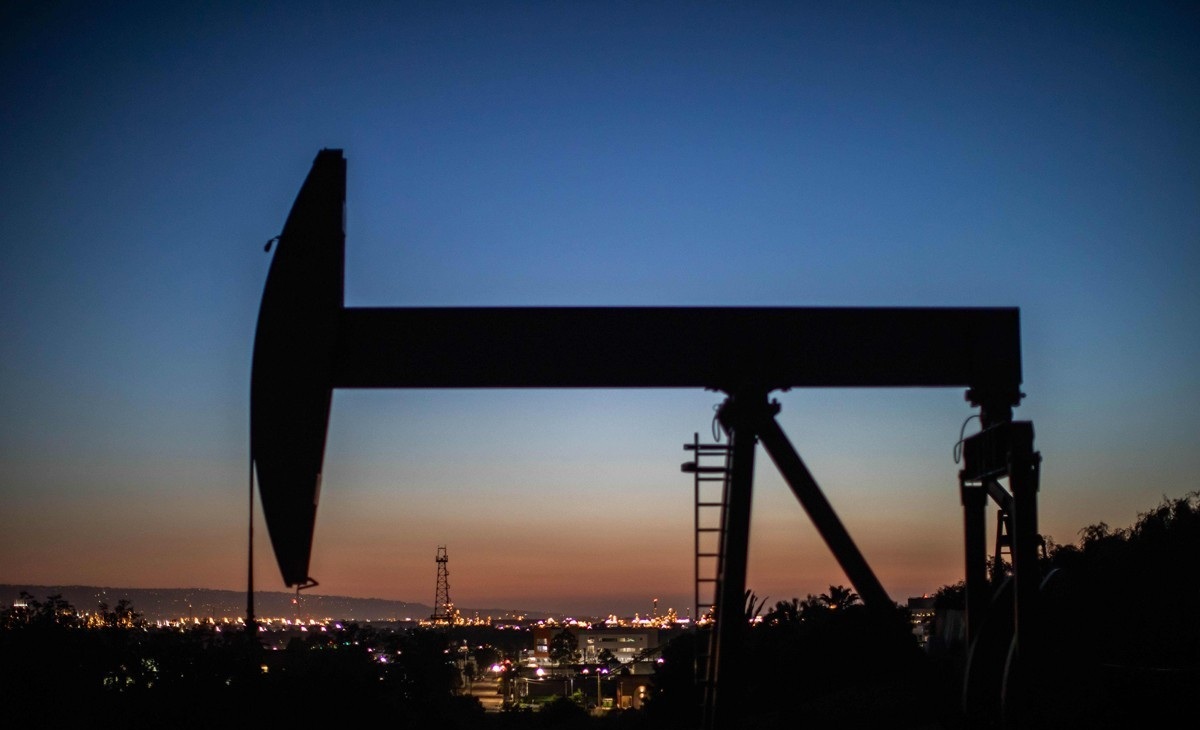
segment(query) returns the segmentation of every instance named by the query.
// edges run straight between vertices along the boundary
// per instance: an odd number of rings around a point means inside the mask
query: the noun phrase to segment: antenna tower
[[[446,546],[438,546],[435,561],[437,565],[437,581],[435,593],[434,612],[430,618],[435,622],[443,622],[452,623],[457,614],[449,595],[448,572],[448,558]]]

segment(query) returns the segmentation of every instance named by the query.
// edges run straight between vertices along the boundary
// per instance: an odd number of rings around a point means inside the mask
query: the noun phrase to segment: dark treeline
[[[5,718],[15,726],[53,727],[86,722],[131,727],[210,727],[234,722],[309,725],[315,717],[335,715],[350,723],[384,717],[393,723],[437,722],[441,728],[697,728],[701,692],[695,680],[696,634],[683,633],[664,646],[645,708],[589,717],[587,694],[547,702],[537,714],[518,710],[486,715],[476,698],[461,693],[465,682],[485,674],[489,666],[531,648],[530,633],[484,627],[396,632],[348,623],[341,631],[312,631],[292,639],[284,651],[268,651],[239,631],[218,632],[209,624],[181,630],[149,628],[126,601],[84,616],[59,596],[23,596],[26,606],[7,609],[0,618],[0,683],[6,694]],[[1048,544],[1043,595],[1046,623],[1043,658],[1037,671],[1038,714],[1052,727],[1116,728],[1151,725],[1193,708],[1192,692],[1200,680],[1200,494],[1193,493],[1144,512],[1131,528],[1086,527],[1075,545]],[[928,651],[920,651],[906,610],[869,611],[850,590],[832,585],[828,593],[766,605],[749,595],[747,613],[764,615],[747,633],[741,687],[733,697],[745,728],[795,727],[799,723],[867,727],[956,729],[966,725],[960,706],[965,648],[952,642],[934,642]],[[961,585],[943,587],[937,596],[942,620],[961,607]],[[993,574],[996,591],[1004,591],[1005,565],[999,564]]]
[[[875,611],[864,606],[856,594],[841,586],[831,586],[828,593],[776,603],[748,633],[743,657],[744,667],[742,687],[719,687],[722,697],[738,705],[739,725],[748,728],[796,727],[799,721],[824,726],[908,728],[929,727],[932,697],[926,659],[913,633],[906,609]],[[646,727],[688,729],[698,727],[701,693],[694,680],[693,659],[703,637],[688,634],[663,650],[664,662],[655,678],[655,691],[645,710]],[[759,614],[762,607],[752,593],[748,598],[748,614]]]
[[[1042,591],[1047,617],[1045,662],[1040,678],[1045,688],[1041,712],[1058,724],[1094,728],[1169,727],[1196,714],[1195,690],[1200,686],[1200,491],[1178,499],[1168,499],[1140,516],[1133,527],[1115,530],[1102,523],[1083,529],[1078,545],[1049,546],[1050,560]]]
[[[1103,522],[1082,529],[1077,544],[1058,545],[1048,538],[1042,565],[1041,605],[1044,622],[1040,639],[1040,661],[1032,670],[1037,688],[1036,713],[1048,727],[1120,728],[1175,725],[1175,718],[1195,715],[1194,689],[1200,685],[1200,491],[1175,499],[1164,499],[1158,506],[1141,514],[1130,528],[1113,529]],[[936,594],[939,618],[965,607],[964,584],[945,586]],[[931,652],[933,659],[953,668],[949,675],[959,677],[967,656],[960,644]],[[1008,566],[1001,562],[992,566],[991,579],[995,593],[1008,597]]]
[[[430,631],[385,632],[351,623],[338,632],[311,631],[291,641],[283,651],[269,651],[240,630],[219,632],[213,625],[199,624],[182,630],[147,627],[126,603],[111,611],[101,606],[101,619],[86,617],[56,595],[41,601],[25,594],[26,607],[6,610],[0,635],[0,682],[6,689],[6,719],[19,726],[64,727],[83,722],[137,728],[204,728],[249,722],[307,727],[315,717],[329,715],[364,721],[382,715],[401,723],[442,719],[447,727],[472,727],[483,711],[473,699],[453,693],[460,675],[446,635]]]

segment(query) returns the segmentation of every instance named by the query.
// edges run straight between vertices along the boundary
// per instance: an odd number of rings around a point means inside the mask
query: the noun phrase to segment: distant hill
[[[135,611],[150,621],[192,618],[234,619],[245,616],[246,593],[239,591],[187,588],[150,589],[83,586],[53,586],[0,584],[0,607],[12,606],[23,590],[41,602],[51,595],[59,594],[79,611],[93,611],[101,601],[112,607],[123,598],[130,601]],[[373,598],[358,598],[301,593],[299,613],[293,603],[295,593],[255,591],[255,613],[261,617],[316,619],[331,619],[367,621],[421,619],[431,615],[432,607],[424,604]],[[464,616],[501,617],[517,613],[510,609],[460,609]],[[545,613],[536,613],[526,615],[541,616]]]

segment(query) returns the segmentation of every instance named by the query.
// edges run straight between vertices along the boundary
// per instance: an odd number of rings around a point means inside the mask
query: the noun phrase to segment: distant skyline
[[[1200,398],[1200,16],[1190,4],[838,4],[537,3],[175,4],[135,2],[109,5],[10,2],[0,12],[0,458],[0,582],[244,589],[249,371],[255,321],[270,256],[262,245],[277,233],[318,148],[342,147],[348,160],[347,305],[1020,306],[1026,399],[1015,417],[1033,421],[1042,465],[1041,530],[1061,543],[1096,521],[1124,527],[1162,498],[1195,490],[1200,461],[1193,424]],[[691,479],[678,470],[693,432],[709,434],[715,392],[655,391],[340,391],[335,394],[311,573],[327,594],[432,602],[436,546],[448,545],[454,602],[584,612],[691,606]],[[962,578],[961,518],[952,448],[970,411],[959,390],[809,391],[780,393],[782,424],[892,597],[899,601]],[[773,602],[848,583],[760,449],[748,586]],[[260,588],[284,590],[260,521],[255,566]]]
[[[245,590],[174,587],[132,588],[116,586],[44,585],[0,584],[0,607],[9,607],[21,600],[21,592],[29,593],[33,601],[43,602],[52,595],[58,595],[80,613],[94,613],[101,601],[111,608],[122,600],[128,600],[133,610],[148,620],[174,620],[186,618],[226,620],[231,622],[245,618]],[[429,619],[433,609],[429,602],[363,597],[352,597],[309,591],[301,592],[301,610],[296,612],[294,590],[256,590],[255,595],[256,618],[274,620],[300,618],[305,619],[343,619],[419,621]],[[548,610],[534,605],[488,606],[455,604],[462,620],[502,622],[506,620],[537,621],[547,619],[605,619],[614,614],[620,619],[655,619],[655,607],[651,604],[626,614],[609,610],[586,614]],[[666,620],[668,607],[659,605],[656,618]],[[676,608],[677,618],[682,621],[689,618]]]

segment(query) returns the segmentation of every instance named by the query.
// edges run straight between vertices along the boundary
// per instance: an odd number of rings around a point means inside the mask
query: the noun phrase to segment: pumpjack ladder
[[[696,432],[692,443],[683,445],[684,450],[694,453],[694,460],[681,464],[681,471],[694,474],[694,584],[693,625],[697,627],[711,628],[719,591],[718,582],[722,567],[725,515],[729,484],[729,444],[701,443]],[[696,646],[695,674],[697,682],[708,692],[708,665],[710,658],[708,638],[698,636]]]

